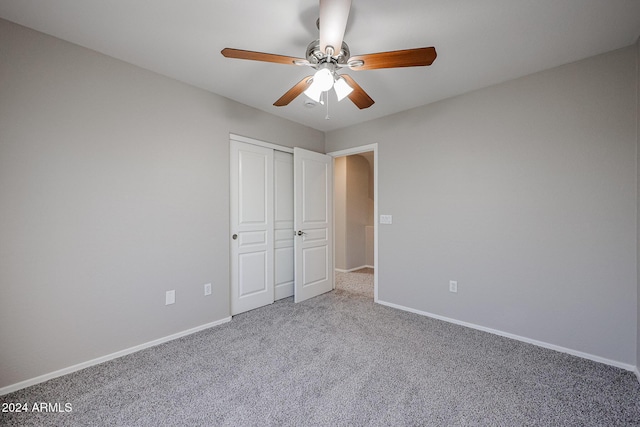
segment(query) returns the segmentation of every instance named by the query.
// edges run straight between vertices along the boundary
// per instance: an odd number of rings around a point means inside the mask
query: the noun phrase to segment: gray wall
[[[346,199],[347,227],[346,231],[347,235],[347,269],[351,270],[366,265],[366,225],[369,225],[370,211],[373,207],[369,202],[369,196],[368,192],[369,182],[369,164],[365,158],[359,155],[351,155],[346,158],[347,164],[347,195]]]
[[[334,243],[334,254],[335,263],[334,268],[342,270],[347,270],[347,214],[347,157],[343,156],[334,159],[334,232],[335,236]]]
[[[636,364],[637,294],[636,247],[636,49],[630,47],[355,126],[327,133],[326,152],[377,142],[379,146],[379,212],[393,215],[393,224],[379,226],[379,296],[380,300],[571,349],[632,366]],[[458,280],[458,294],[448,292],[448,280]]]
[[[324,134],[40,33],[0,20],[0,237],[0,388],[229,316],[229,132],[280,144],[324,151]],[[164,306],[165,290],[176,289],[176,305]],[[203,283],[213,283],[213,296],[203,297]]]

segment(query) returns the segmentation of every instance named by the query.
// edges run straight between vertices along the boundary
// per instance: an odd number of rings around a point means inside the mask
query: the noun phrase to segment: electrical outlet
[[[392,224],[392,215],[380,215],[380,224]]]
[[[449,291],[453,293],[457,293],[457,281],[449,281]]]
[[[208,283],[204,285],[204,296],[211,295],[212,292],[211,283]]]
[[[166,294],[165,305],[170,305],[175,303],[175,290],[169,290],[171,291],[166,291]]]

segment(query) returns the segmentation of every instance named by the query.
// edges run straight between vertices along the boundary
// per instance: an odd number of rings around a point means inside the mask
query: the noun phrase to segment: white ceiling
[[[376,102],[370,109],[359,110],[348,100],[329,103],[329,121],[324,106],[305,107],[301,96],[285,107],[274,107],[272,103],[297,82],[314,71],[309,68],[224,58],[219,52],[226,47],[304,57],[307,45],[318,36],[315,24],[318,14],[318,0],[0,0],[0,17],[213,92],[259,109],[323,131],[345,127],[629,45],[635,42],[640,34],[640,0],[353,0],[345,38],[353,55],[434,45],[439,55],[432,66],[383,70],[347,71]]]

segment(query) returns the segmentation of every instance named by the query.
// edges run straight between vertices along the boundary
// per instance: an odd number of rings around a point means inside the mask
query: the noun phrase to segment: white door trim
[[[378,275],[379,271],[378,252],[378,226],[379,222],[378,207],[378,143],[370,144],[328,153],[326,153],[334,158],[369,152],[374,152],[374,268],[374,302],[378,302]],[[334,248],[334,258],[335,256],[335,246]],[[336,240],[334,235],[334,244]]]

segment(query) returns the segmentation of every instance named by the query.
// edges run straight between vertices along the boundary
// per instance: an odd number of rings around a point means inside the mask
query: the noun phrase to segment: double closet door
[[[298,302],[331,290],[333,286],[332,221],[332,157],[297,148],[292,150],[258,142],[237,140],[232,137],[231,142],[231,266],[231,311],[233,315],[272,303],[276,300],[291,296]]]

